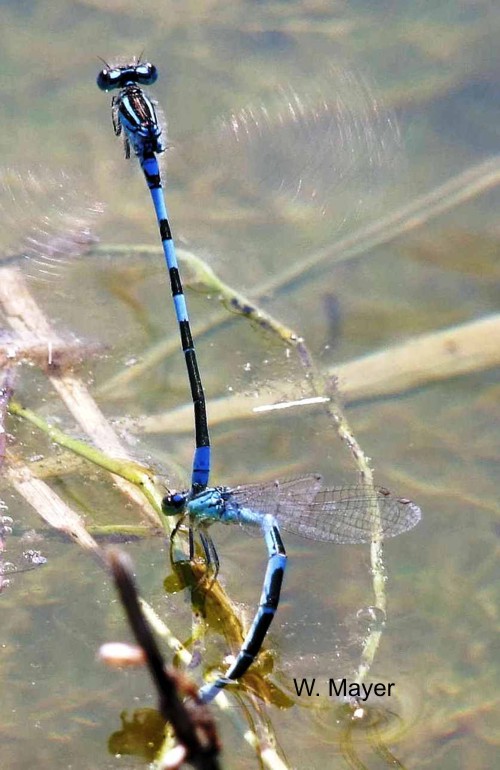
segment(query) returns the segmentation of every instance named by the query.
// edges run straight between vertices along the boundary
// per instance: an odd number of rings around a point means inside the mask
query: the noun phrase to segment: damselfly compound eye
[[[163,512],[167,515],[174,515],[180,513],[184,507],[186,503],[187,495],[184,493],[172,492],[164,497],[162,501],[162,508]]]

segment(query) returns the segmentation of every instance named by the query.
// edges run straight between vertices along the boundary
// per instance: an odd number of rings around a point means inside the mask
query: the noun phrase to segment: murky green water
[[[126,163],[111,128],[108,97],[94,87],[99,58],[145,53],[161,69],[155,95],[168,112],[170,139],[177,150],[231,109],[264,102],[277,86],[298,83],[307,94],[341,66],[373,79],[373,93],[401,122],[401,141],[389,130],[383,141],[385,170],[366,181],[362,165],[339,190],[328,191],[329,210],[321,218],[311,205],[275,208],[254,189],[215,187],[208,164],[172,163],[169,210],[178,236],[245,292],[283,274],[290,263],[356,231],[499,152],[499,12],[495,3],[346,3],[61,2],[53,1],[1,4],[0,142],[2,165],[22,169],[42,166],[77,176],[79,188],[107,205],[96,229],[102,243],[155,244],[156,231],[142,180],[134,162]],[[386,545],[389,621],[372,670],[373,680],[396,682],[396,697],[386,705],[393,721],[381,738],[405,768],[493,768],[498,751],[498,677],[493,645],[498,628],[498,373],[490,369],[350,405],[346,412],[360,443],[372,460],[378,482],[419,502],[425,515],[419,528]],[[114,591],[101,569],[75,546],[53,537],[31,510],[5,487],[1,492],[16,526],[6,545],[15,553],[21,533],[34,528],[44,537],[37,545],[49,561],[43,568],[16,576],[0,597],[0,748],[2,769],[142,767],[147,760],[132,756],[114,757],[107,749],[109,737],[120,729],[120,712],[155,707],[154,695],[146,674],[106,671],[94,658],[101,642],[129,636]],[[498,308],[498,188],[490,189],[357,258],[336,264],[332,258],[262,301],[265,308],[304,335],[318,361],[326,368],[435,330],[489,316]],[[64,271],[60,280],[33,290],[57,329],[106,344],[106,353],[85,364],[82,374],[110,418],[161,414],[186,402],[186,380],[179,354],[169,358],[126,387],[100,396],[107,381],[176,330],[159,255],[83,259]],[[284,597],[268,643],[276,652],[274,681],[290,694],[294,678],[313,677],[323,681],[350,673],[359,656],[359,609],[373,604],[367,548],[331,548],[287,537],[291,559]],[[298,409],[221,422],[213,428],[214,480],[229,484],[319,470],[330,483],[356,475],[351,459],[320,410]],[[294,355],[244,320],[233,318],[198,339],[198,353],[208,396],[213,399],[238,393],[276,396],[274,382],[299,382],[302,376]],[[267,708],[280,748],[291,767],[347,768],[346,744],[367,768],[387,767],[390,760],[355,733],[340,734],[332,704],[321,698],[321,711],[304,694],[291,709]],[[170,570],[163,542],[152,538],[126,546],[135,560],[142,591],[182,640],[191,634],[189,606],[184,595],[166,596],[161,583]],[[265,564],[262,544],[236,532],[220,533],[221,576],[232,599],[253,610]],[[92,521],[107,522],[136,520],[104,476],[86,468],[58,480],[56,490]],[[191,432],[132,435],[134,453],[169,469],[170,458],[189,471],[192,449]],[[42,376],[26,365],[19,373],[18,392],[24,402],[72,431],[72,422]],[[226,768],[259,766],[251,750],[242,748],[240,734],[220,717]],[[11,423],[25,457],[52,452],[45,440]],[[191,292],[188,298],[194,321],[219,311],[215,298]],[[209,642],[209,657],[215,665],[227,648],[215,635]]]

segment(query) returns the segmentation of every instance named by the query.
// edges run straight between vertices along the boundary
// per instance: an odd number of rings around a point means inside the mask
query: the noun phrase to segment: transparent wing
[[[78,178],[72,178],[61,172],[55,175],[42,168],[22,171],[0,168],[0,214],[2,225],[0,236],[0,265],[14,263],[21,267],[24,275],[40,281],[48,281],[57,277],[66,263],[86,252],[96,240],[91,231],[103,209],[102,205],[89,196]]]
[[[231,502],[241,507],[248,508],[257,513],[266,514],[277,516],[282,504],[291,499],[301,501],[303,505],[307,505],[314,499],[321,487],[321,476],[314,474],[283,481],[276,481],[265,484],[258,484],[242,485],[231,489]],[[245,531],[252,536],[261,536],[259,529],[250,525],[241,524]]]
[[[269,514],[276,517],[280,526],[287,531],[310,539],[340,543],[368,543],[378,532],[385,538],[399,535],[416,526],[422,517],[421,509],[410,500],[393,495],[383,487],[354,486],[336,487],[321,490],[321,476],[309,475],[287,481],[276,481],[269,484],[251,484],[231,489],[230,504],[250,509],[256,513]],[[254,526],[242,524],[243,528],[252,535],[259,535],[259,530]]]
[[[394,496],[386,488],[372,488],[361,485],[352,487],[336,487],[319,491],[307,504],[302,495],[295,496],[291,492],[285,499],[280,501],[276,516],[281,527],[285,530],[314,540],[350,544],[370,542],[374,534],[380,533],[384,538],[396,536],[413,528],[421,520],[421,509],[409,499]]]

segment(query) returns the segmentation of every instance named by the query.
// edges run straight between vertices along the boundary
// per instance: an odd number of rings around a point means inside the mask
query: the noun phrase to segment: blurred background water
[[[385,216],[456,175],[497,154],[500,136],[500,11],[496,2],[214,2],[54,0],[1,3],[0,140],[2,163],[22,177],[30,169],[53,176],[62,169],[74,180],[84,208],[102,200],[106,208],[93,230],[103,244],[156,245],[156,229],[145,186],[135,163],[126,161],[112,131],[108,98],[94,86],[100,59],[145,54],[161,71],[153,93],[168,116],[171,150],[167,156],[170,216],[180,242],[205,258],[238,289],[248,291],[281,274],[290,263]],[[417,530],[387,545],[389,621],[372,673],[375,679],[396,681],[397,699],[389,704],[405,728],[394,735],[391,748],[405,767],[494,768],[498,759],[498,658],[493,653],[498,624],[498,371],[488,370],[432,384],[389,398],[368,400],[348,406],[348,417],[382,484],[419,502],[425,517]],[[74,546],[51,538],[31,511],[5,487],[1,494],[15,523],[11,549],[22,532],[37,528],[47,565],[16,576],[0,598],[1,767],[12,770],[29,767],[80,768],[144,767],[144,758],[116,758],[107,752],[108,735],[119,728],[119,713],[155,704],[146,675],[105,672],[93,659],[101,641],[127,636],[120,607],[101,570]],[[494,187],[405,235],[344,263],[332,261],[263,300],[265,307],[304,336],[318,361],[328,367],[424,333],[488,316],[498,308],[499,192]],[[82,259],[61,272],[61,277],[35,289],[37,298],[58,329],[107,345],[107,355],[88,364],[83,375],[95,391],[175,328],[160,256],[116,256]],[[293,676],[339,677],[339,648],[348,652],[357,610],[372,603],[367,548],[330,549],[286,538],[292,559],[284,599],[270,637],[277,654],[275,672],[280,686],[290,689]],[[352,461],[319,410],[297,410],[220,423],[213,431],[214,481],[230,484],[318,470],[330,483],[355,476]],[[304,167],[325,178],[314,191],[296,195],[301,165],[289,189],[279,183],[287,174],[274,158],[281,144],[273,132],[250,131],[252,184],[216,179],[225,154],[234,159],[241,148],[226,150],[220,119],[251,104],[254,114],[291,90],[316,103],[320,94],[345,110],[331,141],[332,167],[314,166],[318,137],[312,132]],[[300,381],[300,367],[271,336],[237,318],[201,338],[197,349],[208,396],[273,393],[272,381]],[[304,698],[291,710],[268,709],[281,746],[293,767],[345,767],[327,711],[319,718]],[[180,355],[159,364],[127,389],[102,396],[98,402],[111,418],[163,413],[186,402],[185,376]],[[169,570],[163,542],[152,540],[131,545],[143,592],[183,639],[190,634],[189,608],[179,596],[165,596],[161,582]],[[265,559],[260,542],[248,542],[237,532],[222,533],[222,574],[231,597],[254,607]],[[73,504],[97,521],[134,520],[103,475],[84,468],[56,486]],[[134,452],[162,464],[170,454],[189,471],[192,433],[137,436]],[[42,376],[25,366],[18,384],[24,403],[73,428]],[[221,725],[228,768],[257,764],[229,726]],[[217,311],[216,298],[189,292],[190,314],[195,321]],[[25,455],[50,453],[46,442],[20,429]],[[7,235],[29,225],[21,216],[0,225]],[[358,148],[356,162],[349,163],[349,146]],[[372,757],[369,767],[388,766]]]

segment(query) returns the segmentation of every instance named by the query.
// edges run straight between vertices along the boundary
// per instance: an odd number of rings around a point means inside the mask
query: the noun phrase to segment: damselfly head
[[[148,62],[139,62],[120,66],[107,66],[98,73],[97,80],[97,85],[101,90],[106,91],[121,89],[128,85],[135,84],[148,86],[153,84],[157,81],[158,73],[156,66]]]
[[[162,510],[165,515],[177,515],[183,512],[186,505],[188,496],[187,493],[182,493],[174,491],[170,491],[162,500]]]

